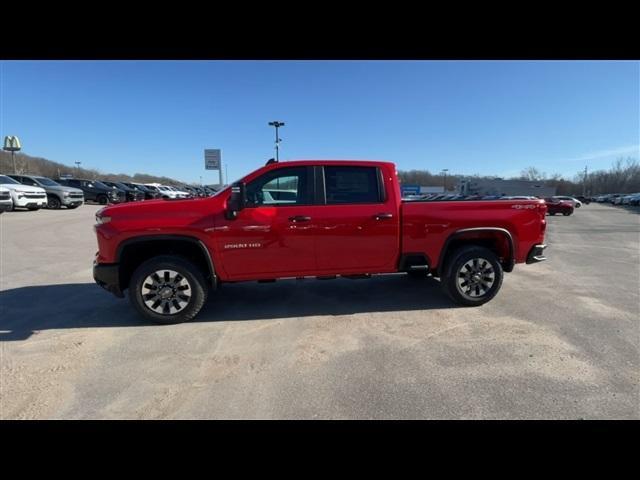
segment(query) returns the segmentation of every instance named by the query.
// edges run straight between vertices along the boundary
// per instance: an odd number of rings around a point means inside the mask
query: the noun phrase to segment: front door
[[[236,280],[298,276],[314,272],[316,268],[314,238],[316,231],[316,224],[311,214],[313,197],[312,190],[313,169],[309,167],[287,167],[269,171],[246,185],[247,204],[234,220],[221,219],[222,225],[216,226],[216,235],[218,246],[224,269],[229,277]]]

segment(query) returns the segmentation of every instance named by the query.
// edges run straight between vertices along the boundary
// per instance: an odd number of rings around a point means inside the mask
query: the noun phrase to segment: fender
[[[200,239],[189,236],[181,235],[170,235],[162,234],[160,235],[149,235],[130,238],[120,243],[116,251],[116,259],[118,263],[121,261],[121,256],[123,251],[126,246],[141,242],[152,241],[172,240],[177,241],[186,241],[198,245],[202,252],[207,262],[212,281],[212,287],[216,288],[217,282],[217,276],[215,267],[209,251],[204,243]]]
[[[515,264],[515,253],[513,237],[507,229],[496,227],[474,227],[472,228],[467,228],[458,230],[454,232],[447,238],[441,251],[440,257],[438,261],[437,270],[438,274],[441,274],[446,253],[451,242],[457,238],[467,233],[474,232],[497,232],[503,235],[507,238],[510,252],[507,263],[503,268],[505,272],[511,272]]]

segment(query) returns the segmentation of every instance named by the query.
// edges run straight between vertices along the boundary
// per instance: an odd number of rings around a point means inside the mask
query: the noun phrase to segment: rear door
[[[319,187],[323,194],[318,205],[314,208],[314,218],[318,223],[316,239],[316,253],[319,271],[328,272],[346,272],[371,273],[395,270],[399,248],[399,215],[393,191],[385,192],[383,175],[379,167],[371,166],[325,166],[319,168],[322,173]]]

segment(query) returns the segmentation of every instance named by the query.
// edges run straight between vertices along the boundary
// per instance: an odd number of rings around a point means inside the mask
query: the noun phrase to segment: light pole
[[[80,161],[75,161],[74,163],[76,164],[77,172],[78,175],[79,173],[79,167],[81,163]]]
[[[449,169],[443,169],[442,171],[444,176],[443,185],[444,191],[446,194],[446,177],[448,170]]]
[[[278,135],[278,128],[281,127],[285,126],[285,122],[273,121],[268,123],[270,124],[268,125],[276,127],[275,128],[275,136],[276,162],[280,161],[279,160],[279,143],[281,140]]]

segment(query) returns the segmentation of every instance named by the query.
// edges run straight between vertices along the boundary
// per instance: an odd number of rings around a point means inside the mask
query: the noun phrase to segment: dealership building
[[[471,178],[460,180],[456,187],[456,191],[461,194],[468,195],[490,195],[513,196],[534,196],[542,198],[556,195],[556,187],[544,185],[542,182],[521,180],[504,180],[500,178],[491,179]]]

